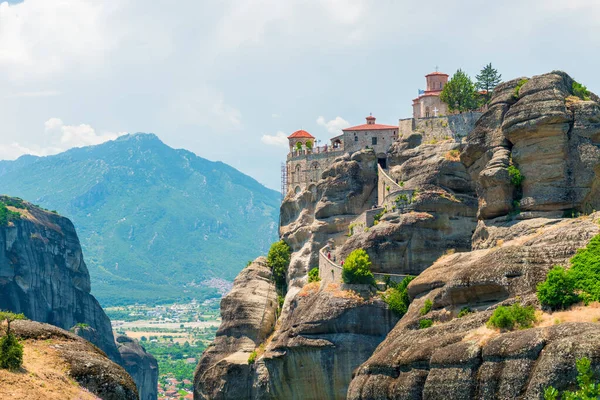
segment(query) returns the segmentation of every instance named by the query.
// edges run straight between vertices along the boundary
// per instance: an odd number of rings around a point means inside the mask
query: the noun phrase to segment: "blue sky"
[[[411,116],[411,100],[424,85],[424,75],[437,67],[450,74],[461,68],[473,76],[489,61],[508,79],[563,69],[594,92],[600,92],[600,78],[597,72],[600,35],[600,2],[593,0],[531,0],[494,2],[433,0],[425,2],[393,0],[265,0],[261,1],[137,0],[26,0],[19,4],[0,3],[0,159],[13,159],[24,153],[51,154],[76,146],[99,143],[127,132],[154,132],[170,146],[188,149],[207,159],[224,161],[272,188],[279,189],[280,162],[286,158],[285,136],[303,127],[323,141],[333,136],[344,126],[360,124],[371,111],[380,123],[396,124],[398,119]]]

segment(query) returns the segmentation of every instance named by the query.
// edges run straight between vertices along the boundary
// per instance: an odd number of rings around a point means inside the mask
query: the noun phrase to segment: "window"
[[[354,139],[354,141],[357,142],[358,140],[358,138],[355,134]]]
[[[377,137],[372,137],[372,145],[377,145]]]

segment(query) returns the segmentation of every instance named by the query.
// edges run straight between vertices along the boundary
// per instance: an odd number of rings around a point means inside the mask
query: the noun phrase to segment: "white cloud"
[[[52,97],[61,95],[61,91],[51,90],[47,90],[45,91],[25,91],[7,95],[6,98],[35,98]]]
[[[72,125],[65,125],[61,119],[57,118],[50,118],[45,122],[44,127],[45,138],[44,145],[40,145],[34,144],[30,145],[13,142],[9,144],[0,144],[0,159],[6,159],[13,160],[25,154],[29,154],[39,156],[45,156],[59,153],[75,147],[81,147],[100,144],[117,138],[127,133],[125,132],[116,133],[108,132],[99,133],[88,124]]]
[[[287,137],[285,133],[281,131],[279,131],[274,135],[263,135],[261,139],[261,142],[267,145],[270,145],[278,147],[287,148],[289,147],[288,141]]]
[[[342,118],[343,117],[338,116],[334,119],[327,122],[323,116],[319,116],[316,121],[316,123],[326,128],[329,133],[336,134],[340,134],[343,129],[349,127],[350,123]]]

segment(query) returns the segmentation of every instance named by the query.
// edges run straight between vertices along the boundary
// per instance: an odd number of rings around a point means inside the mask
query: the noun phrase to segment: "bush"
[[[424,305],[420,310],[420,315],[424,316],[425,315],[429,313],[431,311],[433,303],[432,302],[430,299],[427,299],[424,304]]]
[[[511,184],[516,188],[520,188],[522,185],[523,181],[525,178],[517,167],[511,164],[508,168],[508,172],[510,177]]]
[[[521,80],[520,80],[515,88],[513,95],[513,98],[518,99],[520,96],[520,90],[523,85],[528,82],[528,79],[523,79]]]
[[[588,89],[583,85],[575,81],[573,81],[572,88],[573,95],[577,96],[578,97],[583,100],[590,100],[590,93]]]
[[[13,371],[18,370],[22,366],[23,360],[23,347],[16,337],[16,336],[9,332],[8,334],[1,338],[0,339],[0,368],[9,370]]]
[[[594,374],[591,367],[591,360],[585,357],[576,361],[576,367],[578,372],[577,381],[579,388],[575,392],[565,391],[561,395],[558,390],[551,386],[545,389],[544,394],[544,400],[558,400],[559,398],[565,400],[591,400],[600,398],[600,385],[598,382],[594,383]]]
[[[0,202],[0,226],[7,226],[9,222],[14,221],[20,218],[20,213],[9,210],[4,202]]]
[[[575,303],[579,300],[579,296],[575,292],[575,282],[571,275],[562,266],[555,266],[549,271],[545,281],[537,285],[537,296],[541,304],[556,309],[565,308]]]
[[[308,277],[308,281],[309,283],[314,282],[318,282],[321,280],[319,276],[319,270],[316,266],[309,271]]]
[[[343,266],[342,279],[344,283],[353,284],[374,284],[374,276],[370,269],[371,263],[368,255],[364,249],[357,249],[349,254]]]
[[[257,352],[256,351],[252,351],[249,356],[247,361],[249,365],[254,364],[256,360],[257,356]]]
[[[387,304],[391,311],[397,314],[401,318],[407,311],[410,304],[410,299],[408,295],[407,286],[415,277],[413,276],[408,276],[396,285],[389,278],[385,281],[390,287],[388,289],[382,296],[383,301]]]
[[[291,250],[289,246],[282,239],[280,241],[273,243],[270,248],[267,258],[268,265],[272,271],[274,280],[279,289],[282,290],[285,288],[287,271],[290,262]]]
[[[471,308],[467,306],[466,306],[462,308],[458,314],[457,318],[462,318],[462,317],[467,315],[473,312]]]
[[[433,325],[433,321],[430,319],[423,319],[419,321],[419,329],[425,329],[430,327]]]
[[[523,329],[531,327],[536,320],[534,306],[523,307],[520,303],[516,303],[511,306],[498,306],[488,321],[488,326],[501,329],[512,330],[516,328]]]

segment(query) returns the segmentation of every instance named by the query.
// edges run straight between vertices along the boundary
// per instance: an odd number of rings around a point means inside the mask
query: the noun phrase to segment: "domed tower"
[[[304,130],[298,130],[293,133],[288,137],[290,149],[290,152],[293,152],[297,147],[299,143],[308,148],[312,148],[315,142],[315,137],[311,135],[311,134]],[[307,147],[307,143],[309,144]]]

